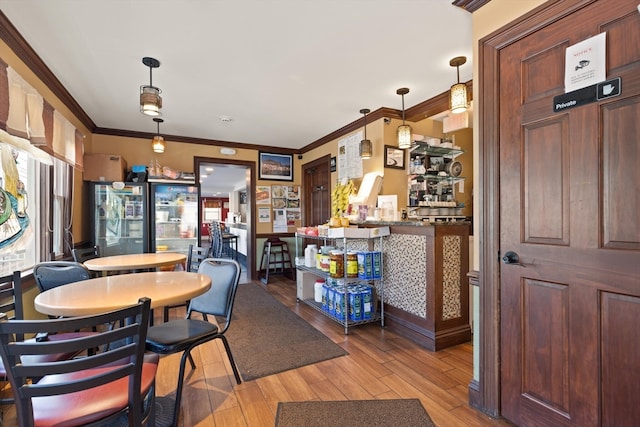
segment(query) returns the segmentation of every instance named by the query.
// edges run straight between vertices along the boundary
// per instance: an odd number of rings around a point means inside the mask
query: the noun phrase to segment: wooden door
[[[499,220],[500,260],[500,378],[502,415],[519,425],[630,426],[640,423],[640,177],[640,18],[636,0],[602,0],[583,3],[568,16],[554,17],[534,32],[499,50]],[[564,93],[565,48],[602,32],[606,32],[606,78],[622,77],[622,95],[554,113],[553,97]],[[504,260],[509,251],[519,255],[508,264]]]
[[[303,225],[310,226],[326,223],[329,219],[331,214],[331,208],[330,193],[331,189],[330,180],[330,156],[325,156],[302,166],[303,179],[303,191],[304,211]]]

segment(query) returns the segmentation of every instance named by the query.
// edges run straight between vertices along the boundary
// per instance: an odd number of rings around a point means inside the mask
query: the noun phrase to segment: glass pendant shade
[[[359,154],[362,159],[370,159],[372,156],[372,144],[371,140],[367,139],[366,130],[366,115],[371,111],[368,109],[360,109],[360,113],[364,115],[364,138],[360,141],[359,148]]]
[[[406,149],[411,147],[412,143],[412,138],[411,127],[405,123],[404,95],[410,92],[408,88],[400,88],[395,92],[402,97],[402,124],[397,129],[397,136],[398,148],[402,149]]]
[[[411,139],[412,131],[409,125],[404,124],[397,127],[397,132],[398,148],[403,149],[410,148],[412,143]]]
[[[164,121],[162,118],[156,118],[158,117],[152,119],[157,125],[157,134],[153,137],[152,144],[152,148],[155,153],[164,153],[165,149],[165,144],[164,139],[160,134],[159,128],[160,124]]]
[[[152,73],[153,69],[159,67],[160,63],[157,59],[149,57],[143,57],[142,61],[145,66],[149,67],[149,85],[144,85],[140,87],[140,111],[144,114],[150,116],[161,116],[162,100],[160,96],[161,90],[157,87],[153,86]]]
[[[372,156],[372,144],[371,140],[365,139],[364,139],[360,141],[359,148],[359,154],[362,159],[370,159]]]
[[[165,144],[164,139],[161,135],[155,135],[152,142],[153,151],[156,153],[164,153],[165,148]]]
[[[467,110],[468,106],[467,89],[466,85],[463,83],[458,83],[451,86],[450,95],[450,109],[452,113],[461,113]]]
[[[159,94],[160,94],[160,89],[152,86],[141,86],[140,91],[140,110],[143,114],[151,116],[161,116],[162,100]]]
[[[466,63],[466,57],[462,56],[460,57],[456,57],[450,60],[450,66],[456,67],[457,73],[457,83],[451,86],[450,93],[450,108],[452,114],[461,113],[467,110],[468,104],[467,88],[465,84],[460,82],[459,67]]]

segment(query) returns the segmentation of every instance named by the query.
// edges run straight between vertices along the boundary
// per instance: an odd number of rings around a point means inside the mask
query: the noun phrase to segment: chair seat
[[[33,398],[33,409],[35,426],[56,426],[60,427],[81,425],[97,421],[120,412],[128,405],[127,398],[128,378],[122,378],[117,381],[88,390],[61,395]],[[112,370],[114,367],[105,367],[85,370],[66,374],[52,375],[44,377],[39,381],[38,385],[70,381],[91,376]],[[144,397],[153,385],[158,365],[159,358],[145,355],[142,371],[141,393]],[[100,395],[100,399],[95,398]]]
[[[179,319],[160,324],[152,327],[148,330],[146,347],[148,351],[161,354],[169,354],[183,351],[192,346],[193,343],[217,333],[218,329],[217,325],[205,321],[194,319]]]

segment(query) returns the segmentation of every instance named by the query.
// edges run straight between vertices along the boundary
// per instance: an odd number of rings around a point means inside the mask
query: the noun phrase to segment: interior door
[[[502,415],[519,425],[624,426],[637,425],[640,419],[640,380],[640,226],[640,18],[636,0],[601,0],[584,4],[570,15],[555,18],[529,35],[501,49],[499,57],[500,235],[500,378]],[[622,77],[622,95],[553,113],[553,97],[564,93],[565,48],[602,32],[606,32],[606,78]]]
[[[330,181],[330,156],[325,156],[302,166],[302,171],[303,175],[304,207],[304,216],[303,221],[305,225],[311,226],[326,223],[329,219],[331,214],[330,195],[331,188]]]

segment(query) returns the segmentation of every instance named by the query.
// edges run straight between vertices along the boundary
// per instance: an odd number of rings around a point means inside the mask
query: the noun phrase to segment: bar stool
[[[291,258],[287,242],[281,240],[277,237],[267,238],[264,244],[259,274],[260,280],[267,285],[270,272],[274,274],[277,273],[285,273],[289,272],[290,274],[294,271],[292,265]]]

